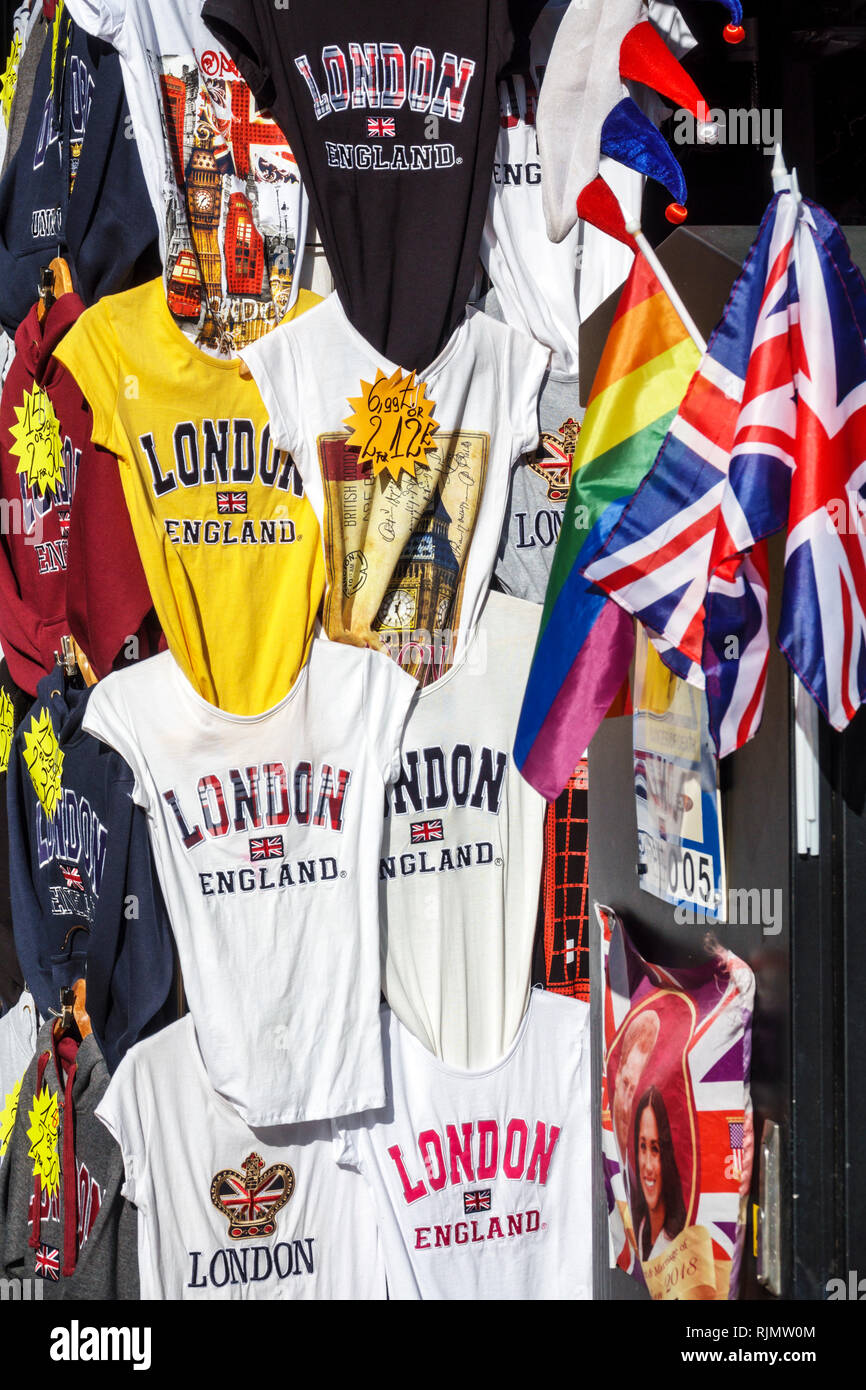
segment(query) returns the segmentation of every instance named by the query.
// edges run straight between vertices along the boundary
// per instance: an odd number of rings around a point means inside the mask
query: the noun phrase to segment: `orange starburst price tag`
[[[427,397],[426,383],[416,381],[414,372],[404,375],[399,367],[389,379],[378,368],[375,383],[361,382],[361,396],[347,399],[353,414],[343,422],[350,428],[349,447],[359,447],[360,463],[370,461],[374,477],[386,470],[397,481],[402,470],[414,477],[416,465],[425,462],[426,453],[434,447],[432,437],[440,425],[433,418],[435,403]]]

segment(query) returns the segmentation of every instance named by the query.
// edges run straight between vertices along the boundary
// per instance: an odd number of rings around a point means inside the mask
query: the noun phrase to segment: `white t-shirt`
[[[509,1047],[527,1007],[542,861],[545,800],[519,775],[511,751],[541,614],[541,607],[491,591],[469,648],[447,674],[416,694],[404,734],[401,775],[390,789],[379,869],[382,921],[382,989],[396,1015],[432,1052],[452,1066],[476,1068],[493,1064]]]
[[[384,1085],[377,1013],[379,1000],[377,875],[385,788],[399,771],[399,739],[416,683],[384,655],[315,639],[307,662],[285,699],[259,716],[233,716],[207,703],[185,679],[169,652],[104,678],[91,693],[83,727],[118,750],[135,773],[134,798],[148,813],[154,855],[176,941],[186,993],[211,1083],[254,1127],[329,1118],[381,1105]]]
[[[271,330],[295,300],[305,240],[308,204],[295,159],[281,130],[260,111],[234,63],[201,20],[202,0],[66,0],[74,22],[110,43],[119,52],[132,125],[157,221],[169,305],[181,327],[205,350],[230,352]]]
[[[33,997],[28,991],[24,991],[13,1008],[0,1019],[0,1163],[2,1163],[15,1120],[21,1083],[36,1050],[38,1029],[38,1015]]]
[[[123,1194],[138,1207],[138,1256],[142,1299],[205,1300],[254,1299],[384,1299],[384,1270],[373,1207],[363,1180],[336,1165],[329,1122],[254,1132],[209,1084],[190,1015],[131,1049],[121,1063],[96,1113],[114,1136],[123,1154],[126,1177]]]
[[[512,463],[538,442],[538,396],[549,352],[523,335],[477,311],[469,310],[437,358],[415,380],[424,383],[439,428],[431,437],[433,447],[411,474],[401,470],[397,481],[362,465],[345,424],[379,371],[391,379],[401,368],[380,356],[352,327],[335,293],[293,323],[287,323],[243,352],[267,407],[275,444],[291,453],[322,528],[327,582],[325,624],[330,636],[340,635],[334,602],[351,632],[449,630],[457,634],[453,650],[458,657],[478,618],[491,579],[504,515]],[[410,564],[403,547],[427,525],[429,529]],[[411,571],[417,560],[428,576],[421,593]],[[392,419],[382,413],[384,436]]]
[[[537,148],[536,115],[539,94],[556,32],[569,3],[546,4],[531,33],[529,74],[515,74],[500,81],[500,127],[480,257],[495,289],[504,321],[552,349],[551,370],[560,377],[577,377],[579,370],[579,330],[581,322],[627,277],[634,255],[628,247],[588,224],[577,222],[559,244],[548,240],[542,200],[544,171]],[[612,160],[602,159],[602,172],[625,208],[640,211],[643,183],[641,175]]]
[[[500,1061],[483,1071],[460,1071],[437,1061],[387,1010],[383,1010],[383,1034],[389,1078],[389,1108],[381,1114],[334,1125],[339,1161],[359,1170],[373,1187],[391,1299],[504,1300],[590,1299],[592,1291],[589,1005],[533,989],[525,1018],[511,1048]]]

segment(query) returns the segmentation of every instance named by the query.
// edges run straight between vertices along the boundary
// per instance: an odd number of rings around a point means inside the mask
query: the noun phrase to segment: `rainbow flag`
[[[701,358],[697,348],[644,257],[638,253],[622,294],[597,372],[572,464],[570,489],[547,590],[540,632],[525,694],[515,742],[514,757],[525,779],[550,801],[561,792],[627,676],[633,648],[633,630],[630,616],[581,576],[581,569],[591,562],[652,465]]]

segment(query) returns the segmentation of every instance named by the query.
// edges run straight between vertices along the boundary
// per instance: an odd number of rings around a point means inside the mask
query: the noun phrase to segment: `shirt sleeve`
[[[72,18],[85,32],[103,39],[117,47],[117,41],[123,28],[126,12],[132,0],[67,0],[67,8]]]
[[[110,1132],[119,1146],[123,1157],[125,1178],[121,1193],[141,1210],[147,1210],[147,1156],[138,1093],[135,1059],[127,1056],[120,1064],[95,1112],[96,1116]]]
[[[103,302],[84,312],[54,350],[54,356],[71,373],[91,408],[93,419],[92,442],[116,454],[122,451],[122,444],[118,445],[115,429],[116,408],[120,385],[120,364],[116,338]]]
[[[261,20],[256,16],[254,0],[206,0],[202,10],[202,18],[209,29],[230,54],[254,96],[260,109],[269,109],[274,103],[276,93],[273,75],[266,56],[268,45],[265,41]]]
[[[412,702],[418,690],[417,681],[401,669],[395,661],[383,653],[369,652],[365,681],[363,718],[365,731],[375,759],[386,785],[390,785],[400,775],[400,750],[404,728]]]
[[[511,340],[502,362],[502,399],[509,402],[513,438],[512,463],[523,454],[531,454],[537,448],[540,436],[539,421],[539,397],[543,380],[549,364],[550,350],[517,330],[510,330]]]
[[[360,1155],[355,1140],[355,1128],[344,1118],[331,1121],[332,1133],[332,1151],[335,1162],[341,1167],[361,1171]]]
[[[122,693],[121,684],[122,673],[113,673],[99,682],[90,695],[82,724],[84,730],[116,750],[127,763],[133,774],[132,800],[149,811],[150,805],[143,779],[140,751]]]
[[[271,332],[242,350],[240,356],[246,362],[261,395],[270,420],[272,438],[277,447],[290,453],[296,461],[303,454],[302,441],[303,430],[300,418],[299,403],[302,398],[302,384],[298,358],[289,332],[278,327]]]

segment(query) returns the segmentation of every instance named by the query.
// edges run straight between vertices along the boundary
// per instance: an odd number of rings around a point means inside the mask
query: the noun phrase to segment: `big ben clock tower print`
[[[379,611],[377,628],[382,632],[406,633],[407,637],[419,632],[428,634],[427,642],[434,648],[417,662],[400,663],[424,685],[438,677],[441,660],[450,663],[451,652],[440,648],[452,617],[452,609],[458,586],[460,568],[448,536],[451,519],[439,494],[433,496],[416,529],[407,542],[396,566]]]
[[[207,123],[201,122],[197,127],[193,148],[186,171],[186,191],[191,233],[196,250],[208,305],[208,313],[202,336],[205,342],[213,342],[218,334],[211,307],[219,304],[222,297],[222,276],[219,240],[219,230],[222,206],[222,177],[219,171],[214,153],[214,132]]]

